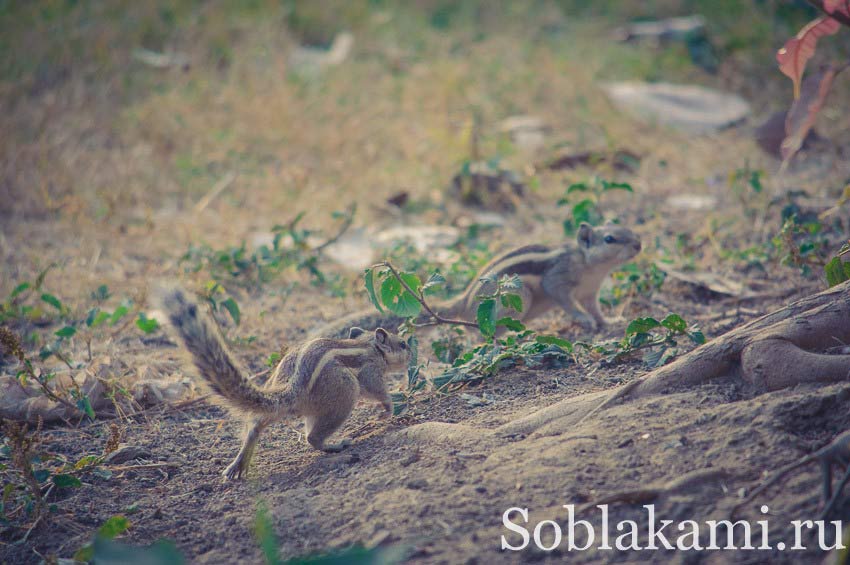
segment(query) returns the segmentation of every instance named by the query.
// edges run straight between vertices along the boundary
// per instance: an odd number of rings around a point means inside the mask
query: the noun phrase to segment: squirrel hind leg
[[[352,411],[355,403],[351,402],[349,406],[338,404],[332,409],[320,414],[314,415],[305,419],[307,438],[308,443],[317,450],[334,453],[340,451],[352,443],[350,439],[345,439],[338,443],[334,444],[330,444],[326,443],[327,439],[341,427]]]
[[[268,426],[268,422],[264,420],[254,420],[256,421],[245,425],[245,437],[239,452],[234,460],[222,473],[226,480],[235,480],[243,478],[247,476],[248,469],[261,433]]]

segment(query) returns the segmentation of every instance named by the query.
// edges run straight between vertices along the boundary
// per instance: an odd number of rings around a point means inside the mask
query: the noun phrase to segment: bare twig
[[[182,465],[181,463],[169,462],[164,462],[160,463],[140,464],[135,465],[113,466],[106,467],[112,472],[119,472],[142,469],[149,469],[173,467],[178,467]]]
[[[821,465],[822,477],[823,501],[825,506],[819,519],[823,519],[832,509],[842,490],[850,477],[847,468],[850,461],[850,432],[844,432],[838,436],[821,449],[779,469],[766,479],[745,498],[731,509],[730,515],[734,520],[740,510],[768,488],[780,481],[792,471],[816,460]],[[845,468],[845,473],[833,495],[831,480],[832,476],[831,468],[834,464]]]
[[[721,468],[705,468],[684,474],[678,478],[665,483],[653,483],[638,489],[622,491],[606,496],[596,501],[587,503],[578,509],[578,513],[582,513],[598,505],[608,505],[616,503],[635,504],[643,504],[652,502],[662,497],[705,483],[729,478],[734,475],[729,471]]]
[[[411,294],[420,304],[423,308],[433,319],[438,324],[461,325],[469,327],[478,328],[478,324],[464,320],[449,319],[441,316],[432,309],[427,303],[421,293],[414,292],[412,288],[408,285],[388,260],[374,265],[371,269],[384,267],[388,269],[405,290]],[[415,327],[434,325],[433,323],[423,323],[421,324],[414,324]]]
[[[236,173],[229,172],[213,186],[213,188],[198,201],[194,209],[195,213],[200,213],[218,196],[232,184],[236,177]]]
[[[349,229],[352,224],[357,207],[356,203],[353,203],[349,208],[344,220],[337,233],[318,246],[312,249],[313,253],[318,253],[334,243]]]

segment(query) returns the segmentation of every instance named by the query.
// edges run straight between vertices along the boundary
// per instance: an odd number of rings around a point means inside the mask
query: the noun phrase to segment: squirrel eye
[[[609,235],[606,235],[604,238],[604,242],[607,244],[611,244],[616,242],[616,240],[613,236]]]
[[[400,342],[400,348],[403,350],[407,349],[407,343],[405,342]]]

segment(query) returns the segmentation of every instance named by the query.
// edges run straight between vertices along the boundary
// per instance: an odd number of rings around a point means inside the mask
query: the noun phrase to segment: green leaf
[[[16,286],[12,291],[9,296],[10,299],[13,299],[23,292],[28,289],[32,286],[30,282],[23,282]]]
[[[611,190],[623,190],[632,193],[634,192],[632,187],[629,183],[615,182],[611,182],[603,180],[602,183],[602,188],[603,192]]]
[[[584,183],[575,183],[570,185],[567,189],[566,193],[571,194],[574,192],[585,192],[589,190],[588,184]]]
[[[646,351],[643,356],[643,360],[646,365],[651,368],[655,368],[663,364],[662,359],[666,348],[659,348],[657,349],[651,349]]]
[[[625,334],[628,336],[640,333],[646,333],[655,328],[661,327],[661,323],[652,317],[647,317],[643,318],[637,318],[631,321],[627,327]]]
[[[700,345],[706,343],[706,338],[702,331],[698,330],[694,330],[687,333],[688,337],[696,344]]]
[[[69,338],[76,334],[76,329],[72,326],[66,326],[55,332],[55,335],[61,338]]]
[[[510,317],[504,317],[499,319],[495,323],[496,327],[503,326],[512,331],[516,332],[520,332],[525,331],[525,327],[520,321]]]
[[[129,310],[128,306],[124,305],[120,305],[112,314],[110,317],[110,325],[113,326],[122,318],[127,314]]]
[[[111,539],[125,532],[131,526],[129,521],[124,515],[116,515],[109,518],[98,530],[98,535],[107,539]]]
[[[35,290],[39,290],[42,286],[46,277],[46,276],[51,269],[57,265],[54,263],[52,263],[43,270],[38,275],[35,280],[34,286]]]
[[[231,297],[221,302],[220,305],[224,307],[230,314],[232,318],[237,326],[240,324],[240,311],[238,305],[235,300]]]
[[[81,481],[77,478],[71,475],[65,474],[57,474],[52,477],[52,481],[57,487],[62,488],[69,488],[78,487],[82,485]]]
[[[143,312],[139,312],[138,318],[136,321],[136,326],[146,334],[152,333],[158,329],[159,325],[156,319],[148,318]]]
[[[76,404],[78,409],[86,414],[92,421],[95,417],[95,413],[91,404],[90,400],[88,396],[84,396],[78,400]]]
[[[262,502],[258,504],[254,524],[254,533],[261,548],[267,564],[273,565],[277,565],[281,563],[279,552],[279,546],[275,531],[274,525],[267,508]]]
[[[367,293],[372,303],[376,308],[379,312],[383,313],[384,311],[377,299],[376,292],[374,286],[374,272],[372,268],[368,268],[365,272],[364,280]]]
[[[574,206],[572,211],[573,220],[577,226],[582,222],[586,222],[591,225],[598,225],[602,223],[603,217],[599,211],[595,202],[590,199],[585,199]]]
[[[93,455],[87,455],[78,460],[75,464],[74,467],[75,470],[79,470],[83,468],[91,465],[96,464],[100,461],[100,457]]]
[[[88,326],[94,328],[100,325],[104,322],[110,318],[110,313],[103,311],[101,311],[96,313],[92,318],[87,318],[86,322]]]
[[[677,314],[670,314],[662,320],[661,323],[662,326],[674,332],[679,333],[684,333],[687,329],[687,324],[683,318]]]
[[[478,306],[476,318],[481,333],[486,337],[492,337],[496,332],[495,318],[497,305],[495,300],[489,297],[488,299],[482,300]]]
[[[523,305],[521,296],[517,294],[513,293],[506,293],[501,295],[501,303],[503,307],[507,308],[511,308],[520,314],[523,310]]]
[[[110,296],[107,285],[101,284],[96,290],[91,293],[92,299],[101,302],[109,298]]]
[[[554,345],[559,347],[569,352],[573,352],[573,345],[570,341],[554,336],[541,335],[537,335],[534,340],[538,343],[546,345]]]
[[[381,286],[381,299],[384,305],[393,313],[401,317],[409,317],[416,316],[421,311],[421,305],[415,297],[403,287],[398,279],[394,276],[390,275],[383,282]],[[399,273],[403,280],[416,292],[421,287],[421,283],[419,279],[415,274],[407,273]]]
[[[275,352],[269,355],[266,360],[266,365],[270,368],[276,367],[279,362],[281,358],[281,353]]]
[[[850,263],[845,264],[840,257],[835,257],[827,263],[824,268],[828,285],[831,287],[848,280],[848,275],[847,271],[850,266]]]
[[[93,545],[89,543],[84,546],[75,552],[73,556],[74,561],[79,562],[85,563],[89,563],[93,560],[94,556],[94,550]]]
[[[40,483],[45,482],[50,476],[50,471],[45,469],[39,469],[34,471],[33,470],[33,475],[36,480]]]
[[[61,312],[63,309],[62,304],[60,300],[54,296],[48,293],[43,293],[41,296],[42,301],[46,302]]]

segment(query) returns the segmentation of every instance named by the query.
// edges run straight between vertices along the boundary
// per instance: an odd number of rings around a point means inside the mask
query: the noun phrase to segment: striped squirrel
[[[351,413],[360,395],[381,403],[386,417],[392,417],[392,402],[384,382],[385,373],[404,371],[409,361],[408,345],[380,327],[370,333],[360,328],[350,328],[347,339],[314,339],[294,348],[280,361],[263,389],[250,383],[226,345],[217,326],[209,314],[202,312],[200,306],[180,289],[171,288],[160,291],[160,302],[180,340],[191,355],[193,361],[205,383],[227,406],[246,420],[244,440],[238,455],[223,473],[228,480],[245,477],[260,434],[269,424],[296,416],[304,419],[308,444],[319,450],[336,453],[349,444],[348,440],[333,445],[325,441],[338,430]]]
[[[523,301],[523,312],[505,311],[497,313],[497,317],[507,315],[527,322],[558,306],[580,323],[594,329],[605,325],[606,321],[599,309],[598,294],[602,282],[612,269],[635,256],[641,249],[641,238],[628,228],[609,222],[602,226],[594,227],[582,222],[578,231],[576,244],[566,243],[559,246],[529,245],[508,251],[492,260],[479,271],[474,280],[459,296],[437,305],[434,310],[445,317],[475,320],[479,295],[494,292],[495,282],[482,282],[481,278],[488,274],[491,281],[505,275],[520,275],[522,286],[518,293]],[[318,329],[312,336],[340,337],[352,326],[370,328],[380,326],[395,328],[405,320],[400,317],[369,309],[351,314]],[[418,324],[427,321],[430,316],[423,314],[417,319]]]

